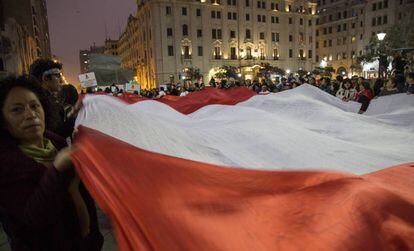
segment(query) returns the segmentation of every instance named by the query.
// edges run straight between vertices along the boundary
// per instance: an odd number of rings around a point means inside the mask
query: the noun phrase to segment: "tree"
[[[353,63],[350,67],[351,71],[354,72],[360,72],[362,71],[362,67],[360,63]]]
[[[202,76],[201,72],[200,74],[200,69],[195,67],[188,67],[190,68],[185,68],[184,71],[185,75],[187,79],[196,80],[200,79]]]
[[[216,78],[224,79],[225,78],[235,78],[237,77],[238,69],[237,67],[224,65],[220,67],[218,71],[214,76]]]

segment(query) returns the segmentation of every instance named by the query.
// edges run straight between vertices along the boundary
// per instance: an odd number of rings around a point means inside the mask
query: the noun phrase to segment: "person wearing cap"
[[[76,116],[80,108],[79,104],[75,106],[73,110],[69,112],[65,112],[65,103],[61,98],[59,94],[61,90],[63,81],[62,80],[62,64],[53,61],[49,59],[38,59],[31,64],[30,69],[30,77],[38,82],[43,88],[45,90],[49,100],[52,105],[52,111],[54,119],[54,122],[51,126],[50,130],[53,132],[66,139],[71,137],[73,132]]]

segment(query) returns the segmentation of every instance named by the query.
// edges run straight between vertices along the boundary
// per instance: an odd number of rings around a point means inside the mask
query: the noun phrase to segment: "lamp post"
[[[387,34],[382,32],[377,34],[377,37],[379,41],[378,50],[377,49],[378,57],[378,78],[380,78],[383,74],[384,70],[386,67],[386,60],[387,60],[386,56],[383,55],[382,50],[383,40],[385,39],[386,35]]]

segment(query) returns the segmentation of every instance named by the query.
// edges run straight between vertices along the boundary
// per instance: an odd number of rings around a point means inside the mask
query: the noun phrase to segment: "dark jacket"
[[[95,203],[82,185],[80,185],[80,191],[87,207],[90,217],[90,233],[86,238],[82,239],[78,218],[72,200],[68,192],[68,187],[74,175],[74,170],[69,170],[65,172],[58,172],[54,167],[48,168],[36,162],[21,152],[16,143],[10,140],[0,139],[0,146],[0,200],[0,219],[3,223],[3,227],[10,239],[10,245],[14,251],[54,251],[101,250],[103,242],[103,237],[99,231]],[[52,141],[56,148],[60,149],[65,146],[65,141],[56,135],[48,133],[46,137]]]
[[[74,128],[76,117],[71,117],[70,119],[67,115],[68,113],[65,109],[65,103],[61,100],[57,98],[52,94],[50,92],[46,91],[51,107],[51,110],[53,119],[51,127],[47,128],[54,133],[65,139],[72,136],[72,134],[74,130]]]

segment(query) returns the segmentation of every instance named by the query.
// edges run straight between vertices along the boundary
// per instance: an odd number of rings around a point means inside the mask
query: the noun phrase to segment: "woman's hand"
[[[74,105],[70,111],[69,111],[67,116],[70,118],[72,117],[76,117],[81,109],[83,108],[83,104],[82,100],[78,100],[78,102]]]
[[[58,152],[58,153],[55,158],[53,164],[56,169],[60,172],[62,172],[72,168],[71,153],[73,152],[73,148],[71,147],[67,147]]]

